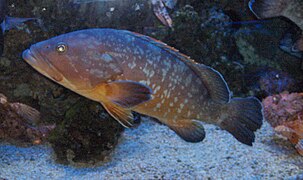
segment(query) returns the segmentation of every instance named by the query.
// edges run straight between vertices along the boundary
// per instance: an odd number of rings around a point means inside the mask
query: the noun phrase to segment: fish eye
[[[56,51],[60,54],[65,53],[67,50],[67,45],[64,43],[58,43],[58,45],[56,47]]]

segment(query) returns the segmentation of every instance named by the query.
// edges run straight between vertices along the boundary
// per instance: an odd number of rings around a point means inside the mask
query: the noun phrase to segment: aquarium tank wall
[[[303,62],[303,2],[299,0],[202,0],[42,0],[38,1],[0,0],[0,179],[303,179]]]

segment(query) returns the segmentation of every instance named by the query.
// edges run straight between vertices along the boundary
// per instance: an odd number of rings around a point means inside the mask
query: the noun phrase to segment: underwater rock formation
[[[57,162],[65,164],[70,164],[79,166],[84,165],[94,165],[97,163],[106,161],[117,143],[123,129],[108,113],[107,114],[99,103],[93,103],[89,100],[83,98],[70,108],[66,113],[63,121],[56,126],[58,126],[50,136],[49,140],[55,152]]]
[[[282,93],[276,95],[270,96],[263,100],[264,110],[264,114],[265,118],[275,130],[279,134],[285,137],[294,145],[297,150],[299,154],[303,156],[303,145],[302,147],[303,139],[303,93]]]
[[[9,103],[6,97],[2,94],[0,94],[0,141],[3,141],[16,144],[17,145],[31,145],[44,143],[50,133],[55,127],[55,125],[36,125],[41,121],[40,114],[37,110],[27,105],[20,103]]]

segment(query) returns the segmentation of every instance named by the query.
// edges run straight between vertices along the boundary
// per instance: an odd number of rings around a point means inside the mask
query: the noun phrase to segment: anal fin
[[[167,123],[168,126],[175,132],[184,140],[188,142],[193,142],[193,143],[202,141],[205,137],[205,133],[203,125],[199,121],[195,120],[187,119],[181,119],[183,120],[178,120],[174,123]]]
[[[129,128],[133,126],[134,122],[134,118],[131,110],[130,109],[126,109],[119,106],[113,103],[109,102],[104,102],[106,103],[102,103],[103,106],[110,115],[115,119],[123,126],[127,128]]]

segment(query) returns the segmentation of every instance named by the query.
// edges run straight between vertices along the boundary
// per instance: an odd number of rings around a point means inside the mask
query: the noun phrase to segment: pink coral
[[[303,93],[291,93],[293,94],[285,93],[281,93],[281,94],[270,96],[263,100],[264,110],[264,115],[266,119],[275,129],[275,131],[287,138],[292,144],[294,144],[299,154],[303,155],[303,145],[302,147],[303,139]]]
[[[0,140],[21,144],[38,144],[42,143],[45,138],[46,138],[50,131],[54,129],[55,125],[45,126],[36,126],[36,124],[40,119],[40,113],[35,109],[31,107],[24,104],[18,103],[9,103],[6,97],[2,94],[0,94]]]

